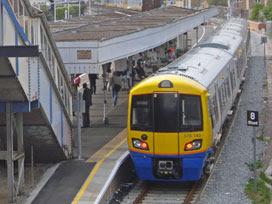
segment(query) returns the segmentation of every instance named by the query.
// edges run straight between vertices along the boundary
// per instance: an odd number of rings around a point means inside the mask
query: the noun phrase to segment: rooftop
[[[91,15],[84,16],[68,19],[70,20],[55,22],[49,22],[49,25],[54,36],[56,41],[100,41],[100,42],[111,39],[117,37],[122,36],[141,31],[146,29],[151,28],[162,26],[167,24],[172,23],[178,20],[183,19],[201,12],[201,11],[192,10],[176,7],[166,7],[144,12],[133,11],[120,8],[103,6],[99,5],[92,5],[92,11]]]

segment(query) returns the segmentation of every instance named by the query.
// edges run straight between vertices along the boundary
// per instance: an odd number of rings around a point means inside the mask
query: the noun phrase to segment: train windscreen
[[[201,98],[200,96],[179,94],[171,92],[173,93],[159,93],[140,95],[136,95],[132,96],[131,117],[131,130],[145,131],[164,132],[184,132],[203,131],[203,126],[202,113]]]
[[[180,95],[180,118],[180,130],[181,132],[186,131],[199,131],[203,130],[202,119],[202,115],[201,100],[200,96],[186,95]]]
[[[150,94],[146,94],[148,95],[136,95],[132,97],[131,117],[131,130],[150,131],[154,130],[152,128],[152,95]]]
[[[176,93],[163,93],[161,94],[157,93],[159,94],[154,94],[154,123],[155,127],[154,128],[154,132],[178,132],[178,94]]]

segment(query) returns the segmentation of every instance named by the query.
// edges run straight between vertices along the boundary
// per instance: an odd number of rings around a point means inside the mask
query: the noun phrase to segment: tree
[[[254,3],[252,7],[251,13],[250,16],[250,20],[257,21],[261,21],[263,17],[260,13],[261,13],[261,12],[264,7],[264,5],[259,3]]]
[[[272,21],[272,3],[270,3],[272,2],[268,3],[266,7],[263,8],[263,12],[264,16],[267,21]]]

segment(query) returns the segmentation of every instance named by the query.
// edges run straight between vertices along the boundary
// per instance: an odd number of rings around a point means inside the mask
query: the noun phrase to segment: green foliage
[[[257,160],[256,164],[256,168],[258,169],[263,167],[263,164],[261,160]],[[254,171],[254,164],[252,163],[250,164],[248,164],[248,166],[250,170],[250,171]]]
[[[256,139],[259,139],[261,141],[266,141],[266,140],[263,134],[261,135]]]
[[[267,183],[271,185],[272,185],[272,180],[267,177],[264,172],[261,172],[260,174],[260,178]]]
[[[252,7],[252,8],[250,16],[250,20],[254,21],[258,21],[261,20],[262,15],[261,17],[260,12],[263,8],[264,6],[265,5],[258,3],[254,3]]]
[[[272,21],[272,3],[270,2],[267,4],[268,5],[263,8],[263,12],[264,16],[267,21]]]
[[[68,10],[68,8],[64,7],[57,7],[56,10],[56,19],[59,20],[63,20],[65,17],[65,10]]]
[[[47,5],[41,5],[40,7],[40,11],[41,9],[49,22],[52,18],[52,14],[49,10]]]
[[[257,191],[255,195],[254,190],[254,180],[252,179],[251,178],[246,186],[245,192],[248,196],[249,198],[253,200],[253,204],[270,204],[271,199],[271,195],[270,190],[265,184],[263,181],[259,180],[257,182]]]
[[[70,17],[77,17],[79,13],[79,6],[70,6],[69,9],[69,13]]]
[[[208,0],[209,5],[226,6],[228,6],[227,0]]]

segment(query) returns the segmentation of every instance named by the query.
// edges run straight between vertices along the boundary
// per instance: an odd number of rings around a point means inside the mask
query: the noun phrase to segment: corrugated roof
[[[84,16],[70,19],[66,21],[58,22],[51,22],[49,23],[51,31],[52,31],[56,41],[102,41],[121,36],[126,35],[143,30],[149,28],[166,25],[166,24],[174,22],[177,20],[182,19],[200,12],[198,11],[175,7],[166,7],[144,12],[140,12],[118,8],[104,6],[94,5],[92,7],[92,15]]]

